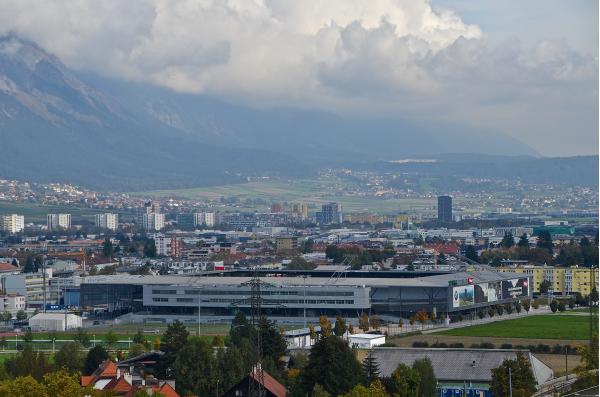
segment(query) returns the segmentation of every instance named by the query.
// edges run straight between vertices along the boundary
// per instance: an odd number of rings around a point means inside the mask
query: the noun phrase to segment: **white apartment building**
[[[71,229],[71,214],[47,214],[47,226],[49,230],[55,230],[59,228],[66,229]]]
[[[202,212],[198,213],[194,213],[194,226],[202,226],[213,227],[215,223],[215,214],[212,212]]]
[[[0,216],[0,229],[9,233],[12,234],[18,233],[24,230],[24,216],[16,214],[11,214],[5,215]]]
[[[115,231],[118,227],[118,214],[110,213],[105,213],[101,214],[97,214],[95,217],[95,223],[97,227],[108,229]]]
[[[7,311],[11,313],[15,313],[20,310],[25,310],[26,306],[26,300],[25,296],[17,294],[8,294],[6,295],[0,295],[0,311],[5,312]]]
[[[143,215],[143,226],[146,231],[158,231],[164,228],[165,222],[165,218],[164,214],[158,213],[149,213]]]

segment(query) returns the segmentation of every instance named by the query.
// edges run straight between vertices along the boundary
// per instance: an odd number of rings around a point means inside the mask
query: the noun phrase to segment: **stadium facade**
[[[477,271],[445,274],[412,278],[392,278],[387,273],[385,278],[353,277],[352,271],[345,273],[343,277],[261,277],[261,292],[263,313],[273,316],[295,317],[327,315],[334,316],[339,314],[354,317],[364,311],[390,317],[408,317],[419,310],[454,315],[461,313],[473,313],[489,306],[532,298],[530,275]],[[195,316],[200,308],[203,316],[231,316],[238,310],[248,311],[251,288],[246,283],[252,278],[235,276],[208,277],[192,276],[147,276],[115,275],[86,277],[81,286],[81,305],[85,308],[102,308],[115,314],[128,312],[164,315]]]

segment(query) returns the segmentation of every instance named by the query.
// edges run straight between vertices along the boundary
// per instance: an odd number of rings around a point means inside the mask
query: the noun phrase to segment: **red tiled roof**
[[[103,362],[100,365],[90,376],[81,376],[81,385],[85,387],[86,386],[95,384],[99,379],[116,377],[117,371],[116,364],[109,359],[108,359]]]
[[[7,272],[19,270],[19,268],[12,265],[13,264],[8,263],[0,262],[0,272]]]
[[[273,377],[265,371],[263,371],[263,386],[269,391],[277,397],[285,397],[287,394],[287,389]],[[253,371],[250,376],[257,381],[260,381],[257,374]]]
[[[166,383],[164,383],[162,387],[158,388],[158,390],[156,390],[164,395],[164,397],[180,397],[178,393],[172,388],[170,384]]]
[[[104,390],[111,390],[117,393],[121,393],[124,394],[128,392],[133,389],[133,387],[122,375],[121,377],[117,379],[116,377],[111,380],[103,389]]]

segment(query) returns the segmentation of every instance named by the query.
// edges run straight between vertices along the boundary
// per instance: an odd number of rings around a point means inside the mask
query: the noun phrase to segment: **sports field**
[[[589,339],[589,318],[585,316],[581,316],[551,314],[547,315],[539,315],[514,319],[467,327],[448,330],[435,333],[435,335],[463,336],[474,337],[516,338],[533,339],[583,340]]]

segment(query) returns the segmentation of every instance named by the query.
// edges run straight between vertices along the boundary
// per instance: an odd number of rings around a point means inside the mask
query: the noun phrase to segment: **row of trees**
[[[468,246],[465,251],[465,256],[470,259],[482,263],[489,263],[495,266],[500,266],[502,259],[525,260],[538,264],[554,264],[566,266],[579,265],[590,267],[598,262],[598,243],[596,239],[593,243],[585,236],[578,242],[572,241],[566,245],[554,246],[550,232],[544,230],[538,235],[538,239],[535,247],[530,247],[529,241],[527,235],[523,234],[516,243],[511,233],[506,233],[498,247],[491,247],[478,256],[473,246]],[[555,249],[558,249],[558,254],[554,256]]]

